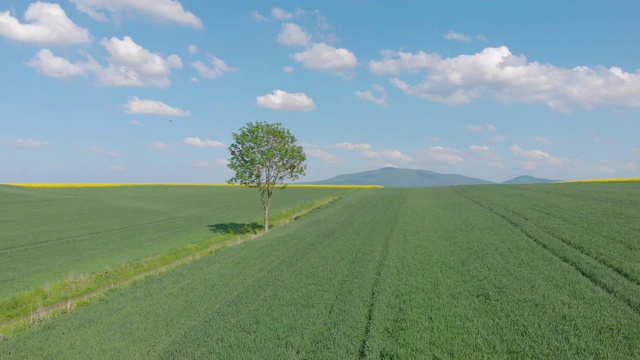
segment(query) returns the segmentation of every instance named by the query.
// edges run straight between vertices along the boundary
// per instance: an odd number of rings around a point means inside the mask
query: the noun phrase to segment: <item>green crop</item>
[[[640,313],[632,301],[640,296],[634,265],[640,261],[638,227],[639,184],[556,184],[540,186],[484,186],[411,189],[358,190],[329,206],[266,235],[258,241],[247,242],[111,294],[102,301],[42,324],[37,328],[0,343],[0,358],[268,358],[640,358]]]
[[[199,244],[218,234],[260,221],[262,213],[258,192],[254,189],[223,187],[164,187],[160,186],[138,187],[40,189],[0,186],[0,221],[2,228],[0,235],[0,301],[19,292],[68,280],[82,279],[86,274],[96,274],[114,267],[171,251],[192,244]],[[288,189],[274,195],[274,215],[305,202],[341,192],[335,189]]]

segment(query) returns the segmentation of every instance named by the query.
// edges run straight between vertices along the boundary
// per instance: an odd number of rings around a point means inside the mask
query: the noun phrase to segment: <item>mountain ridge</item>
[[[339,175],[331,178],[312,182],[306,182],[306,184],[327,185],[381,185],[387,187],[424,187],[445,186],[468,185],[495,184],[527,184],[550,183],[558,181],[533,177],[528,175],[519,176],[501,183],[492,182],[483,179],[456,174],[444,174],[426,170],[385,167],[379,169]]]

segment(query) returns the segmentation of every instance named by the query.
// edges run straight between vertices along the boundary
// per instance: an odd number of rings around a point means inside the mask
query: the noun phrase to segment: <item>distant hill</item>
[[[386,187],[424,187],[443,186],[464,185],[491,184],[492,182],[477,178],[467,177],[462,175],[452,174],[442,174],[435,172],[423,170],[403,169],[387,167],[376,170],[341,175],[325,180],[309,183],[313,184],[338,185],[382,185]]]
[[[561,181],[559,180],[554,180],[538,178],[532,176],[528,176],[524,175],[525,176],[519,176],[507,181],[503,182],[503,184],[532,184],[547,183],[551,183]]]

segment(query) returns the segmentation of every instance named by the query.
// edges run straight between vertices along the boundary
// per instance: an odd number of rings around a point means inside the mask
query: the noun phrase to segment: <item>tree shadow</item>
[[[226,223],[221,223],[212,225],[208,225],[209,230],[214,233],[223,234],[233,234],[238,235],[251,233],[256,235],[259,231],[263,230],[264,226],[259,224],[255,222],[249,224],[230,222]]]

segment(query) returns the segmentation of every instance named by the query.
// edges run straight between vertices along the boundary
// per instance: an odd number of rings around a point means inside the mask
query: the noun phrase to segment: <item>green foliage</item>
[[[333,204],[261,238],[210,256],[106,297],[104,301],[42,324],[38,329],[0,343],[0,358],[101,358],[105,354],[117,358],[571,358],[640,358],[640,314],[621,293],[640,295],[640,286],[634,281],[634,266],[639,263],[640,184],[613,184],[563,185],[485,186],[445,188],[358,190]],[[618,279],[614,289],[588,272],[594,261],[604,266],[596,270]],[[561,254],[552,242],[568,245]],[[615,252],[622,260],[612,263]]]
[[[282,127],[280,123],[271,124],[264,122],[249,123],[238,132],[232,134],[234,141],[229,148],[230,156],[228,167],[234,171],[234,176],[227,182],[233,184],[241,184],[258,188],[261,193],[261,200],[265,213],[265,231],[268,231],[268,213],[274,187],[279,184],[283,184],[285,180],[296,180],[306,172],[306,156],[302,147],[296,144],[296,139],[289,130]]]

